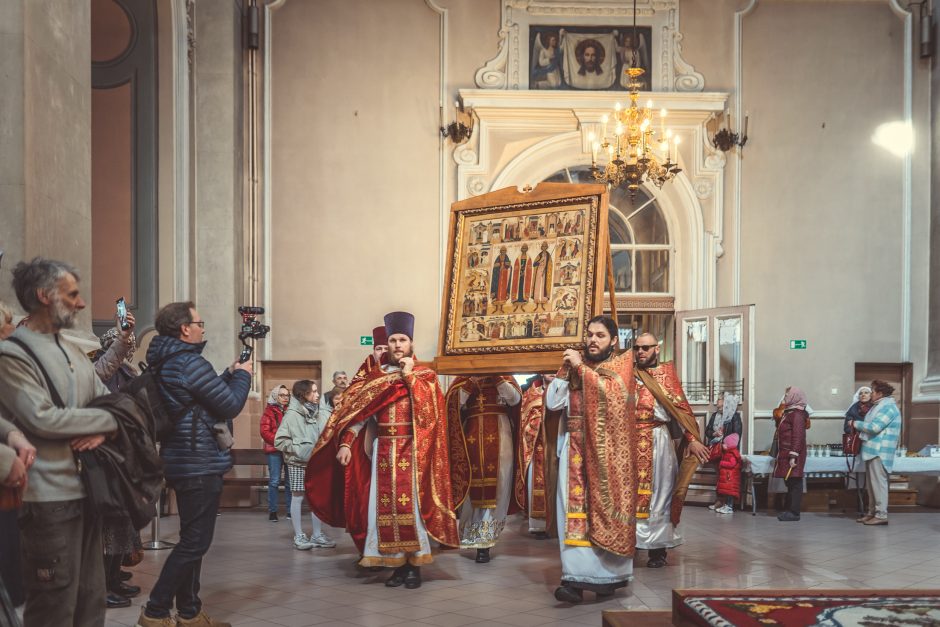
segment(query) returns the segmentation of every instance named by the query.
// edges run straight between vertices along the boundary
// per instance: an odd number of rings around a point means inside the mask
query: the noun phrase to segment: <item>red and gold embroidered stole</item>
[[[635,516],[637,482],[633,363],[631,354],[623,354],[610,358],[593,369],[584,364],[570,374],[568,427],[569,439],[568,464],[568,497],[564,543],[575,546],[597,546],[616,555],[629,556],[634,555],[636,539]]]
[[[671,418],[676,421],[681,429],[699,439],[697,424],[672,363],[666,362],[644,370],[650,385],[645,385],[637,373],[637,401],[636,418],[639,442],[637,455],[638,477],[637,519],[649,519],[653,484],[655,479],[653,461],[653,429],[668,427],[665,423],[655,422],[654,409],[657,400]],[[682,439],[679,452],[681,463],[673,494],[671,517],[673,524],[678,524],[682,507],[691,477],[698,465],[692,457],[692,473],[688,472],[690,462],[688,457],[682,458],[686,440]],[[651,385],[658,385],[658,389],[651,389]]]
[[[505,381],[517,386],[511,377],[497,376],[477,378],[457,377],[448,392],[447,404],[449,421],[458,423],[462,414],[464,439],[469,461],[469,495],[474,508],[491,509],[496,507],[500,457],[500,442],[499,417],[504,415],[512,421],[513,409],[500,402],[497,386]],[[461,412],[459,398],[461,390],[468,394],[468,399]]]
[[[408,397],[403,397],[382,410],[376,415],[378,427],[376,453],[372,462],[376,465],[376,519],[380,553],[417,552],[420,548],[415,521],[413,496],[417,493],[415,489],[414,447],[414,434],[412,420],[412,400]]]
[[[342,500],[338,493],[332,461],[340,441],[349,445],[355,457],[362,447],[351,445],[355,435],[346,429],[376,415],[381,425],[385,423],[379,434],[380,445],[387,453],[372,462],[377,463],[384,459],[388,469],[377,468],[379,485],[396,489],[395,499],[400,499],[402,489],[410,501],[414,492],[407,492],[409,486],[399,483],[403,475],[402,460],[407,461],[411,468],[410,485],[418,488],[421,515],[429,534],[442,544],[460,546],[451,490],[449,445],[443,398],[435,373],[426,367],[416,366],[411,374],[404,375],[399,371],[386,372],[374,367],[352,396],[345,396],[321,435],[308,467],[307,486],[308,496],[324,502],[321,486],[330,486],[332,504]],[[399,508],[392,506],[391,491],[386,511],[377,489],[379,509],[386,515],[399,515]],[[405,430],[408,423],[412,432],[406,437],[398,437],[388,429]],[[407,534],[399,530],[399,541],[390,536],[393,542],[408,542]],[[316,510],[337,511],[327,505]],[[396,479],[391,479],[393,457]],[[360,488],[369,494],[368,483]]]
[[[544,408],[544,387],[541,380],[536,380],[523,395],[521,406],[518,441],[519,442],[514,492],[517,505],[528,512],[529,517],[537,519],[546,519],[545,449],[546,445],[543,426]],[[532,471],[531,502],[527,496],[528,470],[531,464]]]

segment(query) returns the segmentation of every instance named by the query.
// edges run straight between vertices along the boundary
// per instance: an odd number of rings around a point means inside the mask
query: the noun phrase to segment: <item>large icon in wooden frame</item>
[[[529,191],[507,188],[452,204],[449,244],[443,300],[439,352],[434,364],[440,374],[468,374],[549,371],[559,367],[563,350],[582,347],[587,321],[602,310],[608,244],[607,215],[608,192],[605,185],[544,183]]]

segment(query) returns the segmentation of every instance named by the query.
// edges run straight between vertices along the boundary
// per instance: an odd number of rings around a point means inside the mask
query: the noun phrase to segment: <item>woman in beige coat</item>
[[[294,383],[290,401],[274,439],[274,445],[283,455],[288,470],[289,486],[292,494],[291,509],[291,519],[294,529],[294,546],[299,550],[308,550],[314,547],[323,548],[334,548],[335,544],[322,530],[322,523],[311,510],[310,514],[313,525],[313,533],[308,537],[302,530],[301,505],[306,498],[304,484],[306,466],[329,414],[326,408],[321,409],[319,402],[319,393],[316,383],[310,380],[301,380]]]

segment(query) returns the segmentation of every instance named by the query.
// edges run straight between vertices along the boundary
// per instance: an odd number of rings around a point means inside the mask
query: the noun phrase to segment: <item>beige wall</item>
[[[0,93],[0,221],[3,227],[0,245],[6,251],[0,281],[0,299],[16,304],[10,285],[10,269],[18,261],[40,255],[66,260],[76,265],[83,276],[83,291],[91,294],[91,179],[90,156],[91,93],[90,58],[90,4],[68,0],[4,0],[0,5],[0,76],[4,76],[4,86]],[[80,318],[79,327],[90,328],[90,317],[86,311]]]
[[[746,147],[742,195],[742,301],[757,304],[757,409],[773,408],[787,384],[802,386],[816,410],[843,410],[850,402],[856,361],[901,361],[901,161],[869,140],[879,124],[902,119],[903,67],[901,22],[884,3],[800,3],[763,1],[744,23],[744,100],[751,116],[751,141]],[[808,350],[790,351],[789,339],[807,339]]]
[[[439,17],[420,0],[304,2],[289,1],[273,15],[273,169],[272,192],[274,302],[272,306],[273,359],[322,359],[324,372],[356,369],[368,351],[359,347],[359,335],[368,335],[388,311],[404,309],[416,314],[416,347],[419,357],[431,358],[436,350],[440,280],[439,272],[440,224],[438,175],[439,153]],[[390,35],[395,33],[408,33],[406,45]]]

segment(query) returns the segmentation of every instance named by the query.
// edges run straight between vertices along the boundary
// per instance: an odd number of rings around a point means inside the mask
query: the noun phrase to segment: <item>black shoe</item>
[[[569,584],[565,583],[555,589],[554,594],[556,600],[564,603],[575,604],[581,603],[583,600],[583,593],[581,589],[575,588]]]
[[[133,576],[133,573],[128,571],[122,571],[124,570],[120,571],[120,580],[122,581],[126,581],[130,580]]]
[[[269,515],[269,521],[272,522],[278,522],[278,517],[276,512],[270,512]]]
[[[786,511],[777,516],[778,521],[799,521],[801,517],[799,514],[795,514],[789,511]]]
[[[608,598],[614,595],[616,590],[613,585],[608,585],[602,586],[594,590],[597,598]]]
[[[667,565],[667,553],[666,549],[653,549],[648,552],[648,557],[647,568],[661,568]]]
[[[385,585],[387,587],[399,587],[405,583],[405,577],[406,573],[407,565],[395,569],[395,570],[390,578],[386,580]]]
[[[477,552],[475,560],[478,563],[488,563],[490,560],[490,554],[488,548],[484,549],[477,549]]]
[[[141,588],[137,586],[121,583],[114,589],[111,592],[120,596],[128,598],[133,598],[140,594]]]
[[[129,598],[114,593],[108,592],[106,596],[106,606],[108,609],[123,608],[128,607],[132,604]]]
[[[420,567],[413,566],[408,569],[404,579],[404,584],[406,589],[415,589],[420,587],[422,582],[420,572]]]
[[[540,540],[544,540],[548,538],[548,536],[547,532],[543,531],[534,531],[536,532],[531,532],[531,534],[534,538],[535,539]]]

